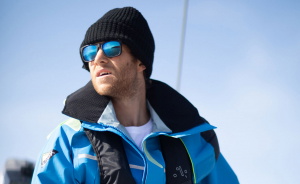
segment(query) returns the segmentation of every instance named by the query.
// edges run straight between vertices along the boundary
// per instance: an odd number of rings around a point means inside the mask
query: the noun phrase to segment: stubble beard
[[[132,72],[132,70],[130,70],[130,65],[119,74],[117,78],[110,79],[113,81],[110,81],[108,86],[103,86],[102,88],[100,83],[100,85],[94,84],[94,86],[98,94],[110,97],[111,98],[117,100],[127,99],[134,98],[142,85],[142,81],[139,80],[137,72]]]
[[[133,80],[121,80],[116,83],[112,86],[111,90],[111,94],[110,97],[117,100],[128,99],[134,98],[138,92],[139,84],[139,82],[137,76],[135,76],[131,79]]]

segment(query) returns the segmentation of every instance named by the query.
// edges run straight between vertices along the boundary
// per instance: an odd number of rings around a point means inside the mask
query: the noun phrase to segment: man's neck
[[[117,117],[120,123],[124,126],[141,126],[145,124],[149,121],[150,117],[150,114],[147,108],[145,90],[141,90],[140,93],[137,94],[132,97],[125,98],[119,99],[112,99],[112,101],[116,114]]]

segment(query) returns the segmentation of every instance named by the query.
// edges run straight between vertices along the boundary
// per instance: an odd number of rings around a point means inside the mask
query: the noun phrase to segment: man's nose
[[[103,49],[99,49],[94,60],[94,62],[99,63],[107,63],[108,62],[108,58],[107,57],[102,50]]]

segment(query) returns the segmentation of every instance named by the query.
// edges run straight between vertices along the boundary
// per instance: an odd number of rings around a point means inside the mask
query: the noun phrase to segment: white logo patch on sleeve
[[[52,150],[49,152],[43,154],[42,156],[41,165],[42,167],[48,162],[50,158],[54,156],[54,155],[58,153],[58,151],[53,149],[54,150]]]

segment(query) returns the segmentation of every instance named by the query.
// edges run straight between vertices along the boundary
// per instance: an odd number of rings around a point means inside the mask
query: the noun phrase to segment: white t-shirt
[[[125,127],[127,131],[128,132],[135,143],[139,148],[141,151],[142,149],[142,142],[145,137],[152,132],[153,123],[151,119],[147,122],[147,123],[141,126],[131,126]]]

